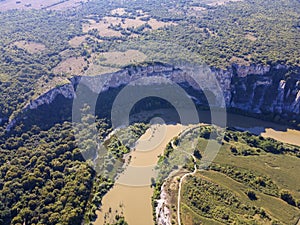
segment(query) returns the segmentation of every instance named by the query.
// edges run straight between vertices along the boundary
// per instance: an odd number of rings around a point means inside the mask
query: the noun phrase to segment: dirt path
[[[181,193],[182,185],[183,181],[185,178],[186,177],[191,175],[192,176],[196,174],[197,170],[196,159],[194,155],[187,152],[186,153],[192,156],[194,163],[194,171],[186,174],[185,175],[181,177],[179,184],[178,193],[177,209],[177,213],[178,225],[181,225],[180,210]],[[194,144],[193,147],[191,148],[194,148]]]

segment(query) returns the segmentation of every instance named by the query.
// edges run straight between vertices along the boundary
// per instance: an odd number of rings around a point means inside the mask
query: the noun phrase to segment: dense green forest
[[[94,172],[84,161],[80,152],[76,145],[71,129],[71,123],[58,124],[47,131],[41,131],[38,127],[34,127],[28,132],[24,133],[20,136],[6,138],[1,144],[1,174],[0,178],[1,192],[1,214],[0,216],[1,224],[65,224],[79,224],[83,217],[93,183]]]
[[[1,157],[0,172],[0,190],[1,206],[0,220],[1,224],[80,224],[83,220],[87,223],[95,219],[95,213],[100,205],[103,195],[112,187],[115,174],[111,177],[107,176],[103,173],[97,175],[94,167],[83,158],[82,150],[78,148],[78,141],[83,144],[79,146],[87,150],[94,146],[93,141],[86,138],[89,133],[88,129],[83,131],[79,126],[75,127],[69,122],[54,125],[51,129],[46,130],[42,130],[37,126],[33,126],[29,131],[8,136],[2,128],[0,134],[0,151]],[[122,161],[123,154],[128,153],[128,148],[122,143],[134,142],[138,137],[144,133],[148,126],[141,124],[137,124],[129,127],[133,134],[131,137],[122,138],[122,133],[127,134],[129,130],[121,131],[117,140],[114,135],[105,142],[107,149],[114,156],[116,161]],[[108,133],[111,125],[103,120],[98,120],[95,125],[98,127],[98,133],[100,140],[104,140]],[[77,129],[81,129],[82,140],[76,140],[74,133]],[[108,169],[115,164],[110,160],[111,165],[107,165]],[[122,219],[118,218],[118,224],[123,224]],[[124,140],[121,143],[119,139]]]

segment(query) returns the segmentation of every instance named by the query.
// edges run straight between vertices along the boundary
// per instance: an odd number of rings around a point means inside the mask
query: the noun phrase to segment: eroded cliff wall
[[[140,66],[131,66],[117,72],[108,74],[100,75],[97,78],[97,82],[91,81],[89,86],[95,92],[99,92],[98,87],[100,81],[103,85],[102,91],[106,91],[110,88],[115,88],[126,85],[135,80],[146,77],[154,76],[166,78],[184,87],[190,87],[199,92],[201,89],[208,90],[214,95],[214,106],[219,107],[224,107],[221,100],[224,99],[227,108],[236,109],[244,112],[256,114],[273,114],[285,118],[299,120],[300,104],[300,68],[290,68],[284,65],[270,66],[254,65],[246,66],[234,65],[224,70],[220,69],[210,68],[210,72],[201,73],[195,68],[183,69],[159,63],[152,64],[154,65]],[[23,110],[23,112],[35,109],[45,104],[51,104],[58,95],[61,95],[68,99],[72,99],[76,97],[75,88],[83,77],[75,77],[70,79],[70,83],[53,89],[30,101]],[[17,117],[10,120],[7,128],[9,129],[15,125],[20,118]],[[198,104],[206,104],[197,96],[190,96],[199,99]],[[220,94],[217,85],[222,91]],[[218,83],[214,82],[216,77]],[[193,72],[193,76],[189,75]]]

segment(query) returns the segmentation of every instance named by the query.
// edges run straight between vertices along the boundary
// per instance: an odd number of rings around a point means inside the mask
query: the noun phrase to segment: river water
[[[128,169],[123,172],[119,177],[114,186],[103,198],[101,210],[97,211],[97,220],[93,223],[96,225],[102,225],[106,223],[113,223],[115,215],[123,215],[129,225],[154,225],[153,220],[151,198],[153,194],[153,190],[150,186],[151,178],[155,176],[153,169],[157,162],[159,157],[163,152],[167,144],[174,137],[188,127],[178,124],[176,125],[152,125],[138,141],[135,150],[130,153],[131,159]],[[300,131],[288,128],[282,125],[234,114],[228,114],[228,125],[232,126],[258,134],[260,134],[265,137],[270,137],[291,144],[300,145]],[[201,115],[204,123],[208,117],[207,112],[203,112]]]

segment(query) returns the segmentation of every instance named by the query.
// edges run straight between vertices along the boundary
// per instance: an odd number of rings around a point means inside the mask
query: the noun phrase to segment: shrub
[[[249,189],[246,191],[246,193],[249,199],[253,201],[253,200],[257,200],[257,197],[254,191]]]
[[[296,206],[296,202],[291,193],[287,190],[281,190],[280,193],[280,198],[289,204],[293,206]]]

